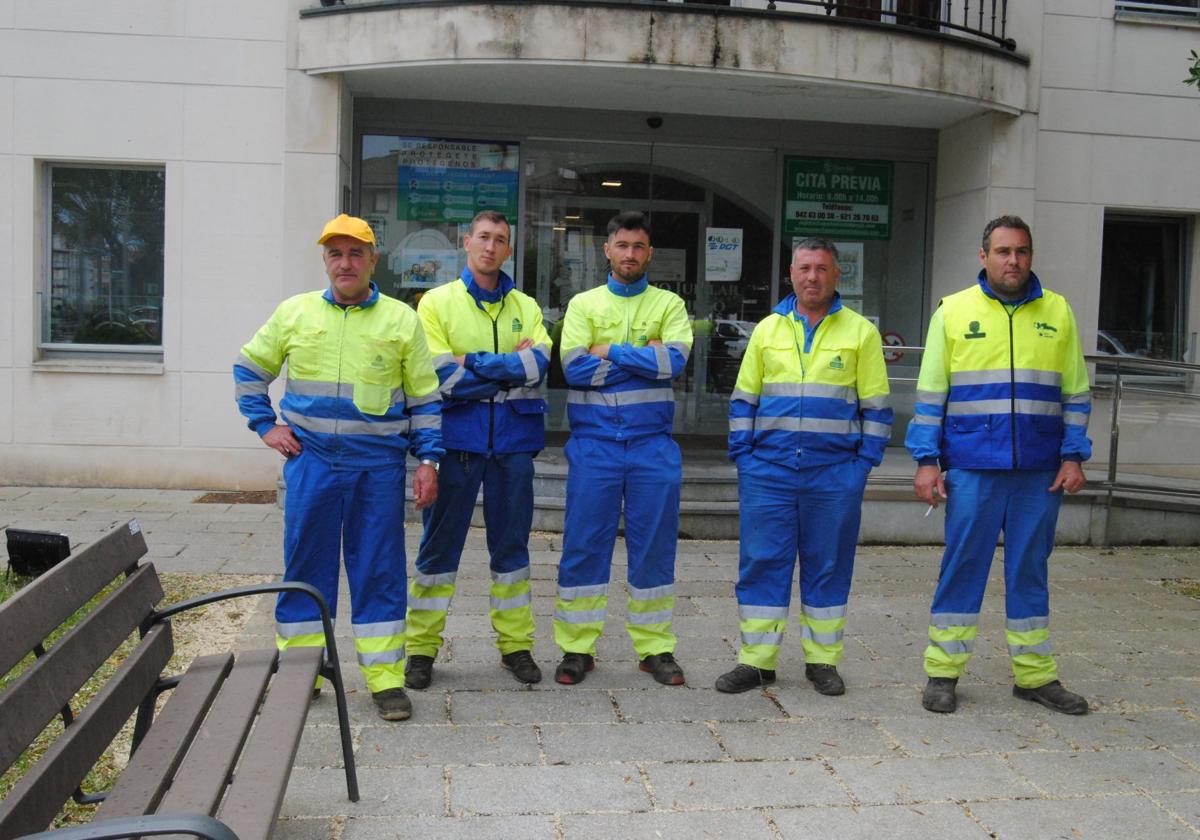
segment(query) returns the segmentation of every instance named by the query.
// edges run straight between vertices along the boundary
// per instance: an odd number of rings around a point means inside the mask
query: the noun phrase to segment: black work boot
[[[392,721],[408,720],[411,716],[412,705],[403,688],[391,688],[372,693],[372,698],[380,717],[385,720]]]
[[[650,655],[642,659],[639,664],[639,670],[651,674],[656,681],[665,685],[683,685],[685,681],[684,673],[670,651],[665,653]]]
[[[405,670],[405,679],[406,687],[418,690],[427,688],[431,683],[434,658],[425,655],[413,654],[406,657]]]
[[[555,679],[558,683],[568,685],[578,684],[584,680],[588,672],[594,670],[594,657],[589,654],[567,652],[563,657],[555,672]]]
[[[1069,715],[1080,715],[1087,714],[1089,710],[1088,702],[1084,697],[1068,690],[1057,680],[1035,688],[1024,688],[1014,685],[1012,694],[1016,697],[1036,702],[1052,710]]]
[[[957,704],[956,692],[957,678],[930,677],[922,695],[922,706],[929,711],[939,713],[952,713],[956,710]]]
[[[838,696],[845,693],[845,684],[834,665],[817,663],[805,665],[805,675],[808,680],[813,683],[815,690],[822,695],[831,696]]]
[[[718,677],[715,684],[717,690],[724,693],[740,693],[774,683],[776,679],[776,672],[772,670],[761,669],[747,664],[738,664],[734,669]]]
[[[527,684],[534,684],[540,682],[542,678],[542,673],[528,650],[521,650],[502,655],[501,660],[502,667],[510,671],[515,679],[519,682]]]

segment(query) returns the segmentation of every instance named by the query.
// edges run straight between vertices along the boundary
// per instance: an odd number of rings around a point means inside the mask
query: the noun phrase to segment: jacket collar
[[[333,296],[332,287],[326,288],[323,294],[324,299],[329,303],[336,306],[356,306],[360,308],[368,308],[376,304],[379,298],[380,293],[378,288],[374,281],[369,281],[370,291],[369,297],[365,300],[357,304],[346,305],[338,304]]]
[[[491,303],[500,302],[515,286],[513,279],[502,270],[499,274],[499,279],[495,290],[487,290],[479,286],[476,282],[470,267],[464,267],[460,277],[468,292],[479,306],[484,302]]]
[[[790,317],[795,320],[804,320],[807,324],[807,319],[796,311],[796,304],[797,298],[794,292],[779,302],[772,310],[775,313],[785,317]],[[834,300],[828,312],[825,317],[833,314],[842,308],[841,298],[840,293],[835,291]]]
[[[648,279],[645,274],[638,280],[632,283],[628,284],[623,283],[615,279],[610,272],[607,282],[608,290],[619,297],[634,297],[644,292],[648,286]]]
[[[986,283],[986,270],[982,268],[977,276],[977,283],[983,294],[1003,304],[1016,305],[1027,303],[1043,296],[1043,290],[1039,278],[1031,271],[1026,295],[1019,300],[1007,301],[996,295]]]

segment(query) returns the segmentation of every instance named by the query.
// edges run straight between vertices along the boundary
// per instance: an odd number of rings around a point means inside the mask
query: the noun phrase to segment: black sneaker
[[[657,682],[666,685],[683,685],[685,681],[684,673],[674,658],[672,652],[667,652],[647,656],[640,661],[639,668],[642,672],[650,673]]]
[[[421,690],[429,687],[432,681],[432,670],[435,659],[426,655],[413,654],[406,657],[405,672],[405,679],[406,687],[417,690]]]
[[[589,654],[567,652],[563,657],[555,672],[555,679],[558,683],[568,685],[578,684],[584,680],[588,672],[594,670],[594,657]]]
[[[822,695],[831,696],[837,696],[845,694],[845,685],[835,666],[828,664],[806,664],[805,669],[805,675],[808,680],[813,683],[815,690]]]
[[[392,688],[372,693],[372,699],[381,718],[390,721],[398,721],[410,719],[412,711],[412,705],[403,688]]]
[[[740,693],[774,683],[776,679],[776,672],[772,670],[761,669],[747,664],[738,664],[734,669],[718,677],[715,684],[717,690],[724,693]]]
[[[1057,680],[1035,688],[1024,688],[1014,685],[1012,694],[1016,697],[1036,702],[1052,710],[1069,715],[1080,715],[1087,714],[1089,710],[1088,702],[1084,697],[1068,690]]]
[[[540,682],[542,678],[542,673],[528,650],[522,650],[502,655],[501,660],[502,667],[510,671],[515,679],[519,682],[527,684],[534,684]]]
[[[928,711],[938,713],[952,713],[956,710],[957,704],[956,692],[957,678],[950,678],[930,677],[922,695],[922,706]]]

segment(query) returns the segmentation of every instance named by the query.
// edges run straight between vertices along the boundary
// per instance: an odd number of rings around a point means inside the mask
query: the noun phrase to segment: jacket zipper
[[[489,454],[492,450],[494,445],[494,425],[495,403],[495,398],[494,396],[489,399],[489,419],[488,442],[488,448]],[[499,354],[498,326],[498,320],[500,313],[498,312],[496,318],[492,320],[493,346],[493,352]],[[502,302],[501,310],[504,307]]]
[[[1007,306],[1004,307],[1008,315],[1009,339],[1010,383],[1010,415],[1012,450],[1012,469],[1018,469],[1017,413],[1015,393],[1016,389],[1015,372],[1015,349],[1013,319],[1019,304],[1009,311]]]

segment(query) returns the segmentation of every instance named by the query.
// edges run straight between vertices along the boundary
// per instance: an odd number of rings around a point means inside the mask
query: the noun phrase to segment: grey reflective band
[[[931,640],[931,644],[937,647],[947,654],[952,655],[960,655],[973,653],[974,647],[974,640],[963,640],[939,641]]]
[[[796,397],[810,397],[834,399],[849,403],[855,403],[857,399],[857,390],[851,387],[809,383],[780,382],[763,383],[761,392],[763,397],[773,396]]]
[[[789,607],[783,606],[739,605],[739,616],[740,620],[757,619],[786,620],[789,614]]]
[[[930,626],[935,628],[944,630],[953,627],[975,627],[978,623],[978,613],[939,613],[930,615]]]
[[[735,388],[730,395],[730,401],[739,400],[754,405],[758,405],[759,401],[759,395],[748,392]]]
[[[409,406],[414,408],[433,403],[441,402],[440,390],[435,388],[434,390],[427,394],[419,396],[412,395],[408,395],[408,402]]]
[[[428,587],[426,588],[448,584],[454,584],[456,579],[456,572],[448,572],[430,575],[418,572],[413,574],[412,579],[417,586]]]
[[[1061,376],[1058,372],[1030,369],[1016,369],[1000,368],[983,370],[951,372],[950,382],[952,386],[999,384],[1007,384],[1011,382],[1053,386],[1061,386]]]
[[[881,410],[889,407],[890,401],[887,395],[879,396],[859,399],[859,405],[861,409],[874,409]]]
[[[663,388],[641,389],[625,391],[612,391],[608,392],[571,390],[568,393],[568,403],[576,405],[590,405],[600,407],[616,407],[640,404],[674,402],[674,390],[668,386]]]
[[[664,623],[670,623],[672,620],[673,611],[669,609],[642,613],[636,612],[629,612],[626,621],[627,625],[633,625],[637,626]]]
[[[592,387],[598,387],[604,384],[608,373],[612,367],[612,363],[606,359],[602,359],[598,364],[596,369],[593,374],[590,383]]]
[[[878,437],[890,437],[891,427],[889,424],[880,423],[872,421],[864,421],[862,424],[862,434]]]
[[[826,607],[814,607],[801,603],[801,610],[802,614],[810,618],[818,620],[833,620],[845,617],[847,612],[847,606],[845,605]]]
[[[492,597],[490,600],[490,609],[496,611],[503,611],[527,606],[531,604],[531,594],[527,592],[508,598],[503,599]]]
[[[510,389],[507,393],[507,401],[520,399],[537,400],[542,399],[542,392],[536,387],[518,387]]]
[[[407,604],[407,608],[412,611],[421,611],[446,612],[451,604],[451,597],[439,598],[424,598],[410,597]]]
[[[750,432],[754,430],[755,426],[755,422],[754,418],[733,418],[729,420],[729,427],[731,432]]]
[[[1092,401],[1090,392],[1083,392],[1076,394],[1068,394],[1064,393],[1061,398],[1061,402],[1065,405],[1090,405]]]
[[[357,435],[380,436],[405,435],[409,430],[410,424],[408,419],[375,422],[326,418],[315,418],[284,410],[282,416],[289,425],[294,425],[311,432],[335,435]]]
[[[657,599],[674,595],[675,587],[673,583],[644,589],[639,589],[629,585],[629,599],[635,601],[647,601]]]
[[[741,636],[742,644],[746,646],[757,645],[771,645],[777,647],[781,645],[784,633],[780,632],[765,633],[761,632],[750,633],[742,631]]]
[[[239,354],[235,360],[235,365],[243,367],[259,376],[263,380],[270,382],[277,378],[277,374],[273,374],[267,370],[251,360],[243,354]]]
[[[525,374],[525,385],[532,386],[537,384],[541,377],[537,362],[532,349],[528,348],[517,352],[518,356],[522,363]]]
[[[493,583],[499,585],[509,585],[530,579],[530,567],[526,566],[522,568],[511,572],[500,572],[492,571],[491,576]]]
[[[323,635],[324,631],[323,625],[321,621],[313,621],[282,623],[276,623],[276,633],[280,638],[289,639],[306,635]]]
[[[691,349],[691,345],[686,342],[673,341],[671,342],[666,342],[663,346],[669,349],[674,349],[682,354],[685,364],[690,355]]]
[[[961,401],[953,400],[947,403],[947,416],[982,415],[1006,415],[1012,413],[1013,409],[1019,414],[1046,416],[1059,416],[1062,412],[1061,403],[1027,399],[992,399],[988,400],[967,400]]]
[[[943,424],[944,418],[941,416],[935,416],[919,414],[914,414],[911,421],[914,425],[926,425],[939,426]]]
[[[859,423],[855,420],[839,420],[805,417],[777,416],[766,416],[759,414],[755,419],[755,428],[764,431],[781,431],[835,434],[859,434],[861,430]]]
[[[257,395],[268,395],[269,383],[259,380],[235,382],[235,398],[239,399],[246,396]]]
[[[559,599],[565,601],[570,601],[581,598],[592,597],[607,596],[609,584],[595,584],[575,587],[565,587],[559,586],[557,594]]]
[[[948,397],[948,391],[930,391],[918,390],[916,393],[916,402],[921,404],[940,407],[945,403]]]
[[[1065,412],[1062,416],[1064,425],[1073,425],[1086,427],[1089,422],[1089,415],[1084,413],[1071,411],[1073,412]]]
[[[582,347],[575,347],[568,351],[561,354],[561,362],[564,368],[571,364],[576,359],[587,354],[588,348]]]
[[[411,429],[441,429],[441,414],[413,414],[411,417]]]
[[[652,347],[655,358],[658,372],[658,378],[663,379],[670,379],[672,374],[670,354],[668,348],[660,344]]]
[[[458,365],[453,372],[440,384],[440,391],[445,394],[449,395],[457,384],[464,379],[467,373],[467,368]]]
[[[843,631],[825,632],[819,632],[815,631],[809,626],[806,625],[801,628],[802,638],[807,639],[821,645],[836,645],[842,642],[843,638]]]
[[[1028,632],[1046,629],[1049,627],[1049,620],[1048,616],[1038,616],[1019,619],[1006,619],[1006,630],[1012,632]]]
[[[1014,657],[1024,655],[1032,655],[1051,656],[1053,652],[1050,642],[1046,641],[1037,645],[1030,646],[1014,645],[1008,645],[1008,650],[1010,657]]]
[[[390,621],[388,622],[381,622],[352,624],[352,630],[355,638],[374,638],[404,634],[406,630],[406,621]]]
[[[570,624],[603,623],[605,620],[605,610],[577,611],[556,609],[554,615],[555,620]]]
[[[402,646],[396,649],[374,652],[357,652],[358,665],[363,666],[381,665],[397,663],[405,658],[405,647]]]
[[[457,365],[458,363],[453,353],[447,352],[434,357],[432,361],[436,369],[451,364]]]

